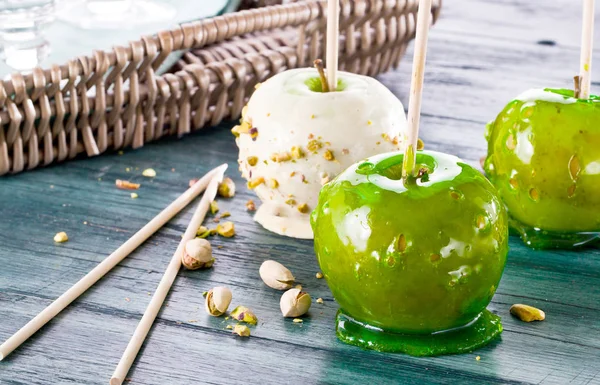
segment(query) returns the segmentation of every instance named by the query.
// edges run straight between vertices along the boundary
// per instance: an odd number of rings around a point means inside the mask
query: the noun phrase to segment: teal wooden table
[[[217,262],[212,270],[181,273],[129,376],[131,384],[301,384],[324,383],[357,384],[443,383],[456,384],[600,384],[600,251],[594,248],[579,252],[529,250],[515,238],[510,239],[510,254],[503,279],[489,308],[502,317],[505,329],[501,339],[474,353],[425,359],[366,351],[337,342],[334,331],[336,307],[325,281],[316,279],[317,266],[311,242],[279,237],[260,228],[245,209],[245,202],[253,197],[238,175],[231,122],[184,138],[148,145],[140,150],[87,159],[0,179],[0,341],[6,339],[128,238],[185,189],[189,181],[224,161],[231,165],[228,173],[236,182],[239,191],[233,199],[220,201],[221,210],[230,211],[238,233],[233,239],[213,238]],[[484,126],[509,99],[528,87],[568,86],[577,68],[580,8],[567,0],[553,0],[534,4],[502,0],[455,0],[446,2],[441,18],[431,35],[421,133],[427,148],[455,153],[474,165],[485,151]],[[193,208],[189,207],[13,354],[0,363],[0,384],[106,384],[121,356],[190,219]],[[324,304],[314,303],[302,325],[280,317],[279,293],[264,286],[257,273],[263,260],[272,258],[287,265],[313,298],[323,297]],[[219,285],[232,288],[234,305],[243,304],[254,310],[260,321],[248,340],[233,336],[224,319],[207,316],[204,310],[202,292]],[[406,104],[410,67],[406,60],[400,69],[379,78]],[[515,303],[527,303],[546,311],[546,321],[525,324],[510,316],[508,308]],[[138,199],[130,199],[129,192],[114,188],[117,178],[141,183]],[[67,231],[70,241],[56,245],[52,239],[58,231]],[[600,92],[600,71],[593,70],[593,89]],[[152,181],[140,175],[149,166],[158,172]]]

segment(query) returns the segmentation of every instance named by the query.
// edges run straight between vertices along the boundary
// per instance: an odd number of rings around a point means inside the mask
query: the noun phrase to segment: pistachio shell
[[[182,255],[182,263],[185,268],[192,270],[209,267],[214,263],[214,259],[212,255],[212,249],[210,243],[205,239],[199,238],[195,238],[186,242]]]
[[[220,316],[224,314],[227,310],[232,298],[232,294],[229,288],[223,287],[216,287],[211,289],[206,296],[205,306],[206,310],[210,315],[215,316]]]
[[[272,260],[268,260],[264,261],[260,267],[259,272],[261,278],[266,285],[274,289],[279,290],[283,290],[290,289],[294,283],[295,278],[292,274],[286,267],[279,263]]]
[[[307,313],[311,305],[311,298],[309,294],[300,290],[296,288],[294,288],[285,292],[282,296],[280,301],[280,305],[281,311],[284,317],[293,317],[291,318],[299,317]]]

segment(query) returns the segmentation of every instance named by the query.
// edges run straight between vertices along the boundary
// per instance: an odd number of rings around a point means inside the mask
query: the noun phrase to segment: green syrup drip
[[[404,353],[414,356],[433,356],[449,354],[467,353],[486,345],[499,336],[503,329],[500,318],[486,309],[472,322],[463,327],[430,334],[403,334],[390,332],[358,322],[347,315],[341,309],[337,315],[336,333],[339,339],[346,343],[366,349],[384,352]]]

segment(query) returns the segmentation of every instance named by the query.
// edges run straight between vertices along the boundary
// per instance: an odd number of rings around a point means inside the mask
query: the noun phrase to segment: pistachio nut
[[[192,238],[194,239],[188,240],[184,246],[182,256],[182,263],[184,267],[190,270],[194,270],[211,267],[215,261],[212,255],[212,249],[209,241],[202,238]]]
[[[235,227],[233,223],[234,222],[225,222],[222,224],[217,225],[216,232],[220,235],[227,238],[233,237],[235,234]]]
[[[238,306],[230,313],[231,317],[239,321],[245,322],[249,324],[256,325],[258,320],[257,319],[256,315],[248,308],[244,306]]]
[[[531,306],[522,304],[513,304],[510,309],[510,313],[514,316],[525,322],[539,321],[543,321],[545,318],[545,312],[541,310]]]
[[[247,326],[243,325],[235,325],[232,332],[242,337],[249,337],[250,335],[250,330]]]
[[[311,305],[311,298],[309,294],[298,289],[294,288],[285,292],[282,296],[280,301],[280,305],[281,311],[284,317],[293,317],[291,318],[299,317],[307,313]]]
[[[229,288],[223,287],[215,287],[208,292],[206,296],[205,306],[206,310],[210,315],[215,316],[220,316],[224,314],[227,310],[230,304],[232,298],[232,294]]]
[[[291,288],[294,283],[295,279],[291,272],[283,265],[273,260],[267,260],[262,263],[259,270],[259,274],[264,283],[271,288],[278,290],[286,290]]]
[[[230,198],[234,196],[235,194],[235,185],[232,179],[228,177],[227,177],[223,179],[223,181],[219,184],[218,189],[218,194],[223,197],[226,198]]]

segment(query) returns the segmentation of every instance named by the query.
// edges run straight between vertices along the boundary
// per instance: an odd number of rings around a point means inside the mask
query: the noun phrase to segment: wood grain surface
[[[302,384],[323,383],[356,384],[600,384],[600,250],[594,249],[577,252],[557,251],[535,252],[524,247],[517,238],[511,238],[508,263],[501,284],[489,308],[502,317],[505,329],[501,339],[474,353],[433,358],[421,358],[365,351],[338,342],[333,329],[337,307],[324,281],[314,278],[318,268],[311,242],[282,238],[260,228],[245,209],[245,202],[254,197],[237,174],[236,149],[228,124],[189,136],[183,140],[166,140],[135,151],[87,159],[0,179],[0,342],[7,338],[122,243],[187,188],[188,182],[225,161],[239,191],[234,198],[220,200],[221,211],[230,211],[238,233],[233,239],[212,238],[217,261],[213,269],[181,273],[129,376],[130,384]],[[428,148],[456,154],[475,165],[485,152],[484,125],[513,97],[529,87],[570,87],[579,62],[580,1],[450,0],[445,2],[440,21],[431,33],[425,84],[421,135]],[[0,364],[0,384],[106,384],[112,373],[193,213],[192,205],[25,344]],[[309,316],[301,325],[280,317],[278,293],[261,283],[257,270],[264,259],[274,259],[287,265],[313,298],[323,297],[324,304],[313,303]],[[249,339],[236,338],[225,327],[231,322],[209,316],[204,312],[202,292],[218,285],[231,287],[233,294],[232,306],[243,304],[254,310],[260,320]],[[407,59],[398,70],[379,77],[407,105],[411,63]],[[543,322],[526,324],[509,315],[510,305],[521,302],[544,309],[548,318]],[[142,183],[137,200],[113,186],[116,178]],[[597,62],[592,75],[592,93],[600,93],[600,50],[594,50]],[[67,231],[70,241],[56,245],[51,238],[59,231]],[[148,166],[158,171],[153,180],[140,175]],[[600,45],[600,28],[596,28],[596,40]]]

